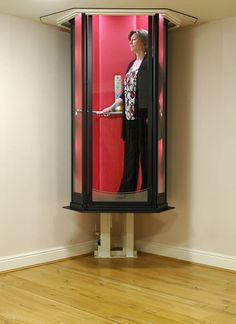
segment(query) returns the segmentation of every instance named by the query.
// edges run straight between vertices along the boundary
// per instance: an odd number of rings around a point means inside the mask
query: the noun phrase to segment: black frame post
[[[92,49],[93,51],[92,44],[92,16],[88,14],[87,19],[88,27],[87,34],[88,38],[87,39],[87,84],[88,91],[87,96],[87,111],[88,125],[87,136],[88,136],[87,140],[87,144],[88,150],[87,155],[88,161],[87,159],[88,175],[87,181],[88,185],[88,190],[87,194],[88,200],[87,200],[89,205],[91,204],[92,200],[92,194],[93,172],[92,174],[93,166],[93,99],[92,101],[93,95],[93,86],[92,82],[93,82],[92,78],[93,72],[93,54]]]
[[[157,137],[158,131],[158,123],[159,113],[158,115],[159,105],[158,99],[159,93],[159,14],[155,14],[153,21],[153,122],[152,126],[153,130],[153,172],[153,208],[157,208],[157,203],[158,181],[158,135]]]
[[[165,114],[165,149],[164,147],[165,155],[165,185],[164,183],[165,188],[165,192],[164,203],[167,204],[167,139],[168,141],[167,134],[167,129],[168,131],[167,122],[168,109],[167,100],[168,89],[167,85],[168,79],[167,81],[168,70],[167,72],[168,53],[168,22],[165,18],[164,20],[164,38],[163,42],[164,50],[164,63],[165,61],[164,68],[164,80],[163,82],[165,86],[164,100]]]
[[[75,129],[74,125],[74,121],[75,117],[74,118],[75,113],[74,109],[75,103],[75,19],[70,20],[71,28],[71,35],[70,33],[71,39],[70,53],[71,61],[71,196],[73,200],[74,184],[74,166],[75,162],[74,151],[74,129]]]
[[[87,99],[87,86],[86,82],[87,78],[87,27],[86,16],[83,12],[82,17],[82,89],[82,143],[82,188],[83,206],[86,207],[87,205],[87,180],[88,176],[87,159],[87,131],[88,127],[87,122],[87,106],[88,108]]]
[[[147,185],[148,193],[148,204],[151,205],[153,200],[153,172],[150,171],[153,170],[153,161],[154,157],[153,144],[153,133],[152,131],[154,118],[155,118],[153,113],[154,109],[153,94],[153,87],[151,86],[149,87],[148,102],[148,154],[147,158],[148,168],[149,172],[148,173]],[[148,20],[148,79],[149,85],[153,85],[153,65],[154,67],[152,50],[153,46],[153,17],[149,15]]]

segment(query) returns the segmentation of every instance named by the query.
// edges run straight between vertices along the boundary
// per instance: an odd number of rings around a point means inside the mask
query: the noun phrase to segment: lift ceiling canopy
[[[151,16],[156,14],[160,14],[170,22],[170,27],[182,27],[192,25],[197,22],[197,18],[193,16],[170,9],[163,8],[155,9],[151,8],[151,9],[146,8],[142,9],[104,9],[98,8],[100,9],[92,8],[72,8],[61,11],[39,17],[43,23],[54,25],[65,29],[69,29],[69,24],[67,23],[77,15],[83,13],[90,15],[144,15]]]

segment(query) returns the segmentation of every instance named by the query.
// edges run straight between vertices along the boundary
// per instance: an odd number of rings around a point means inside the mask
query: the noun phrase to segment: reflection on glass
[[[118,193],[107,192],[103,192],[94,190],[93,193],[93,200],[96,201],[120,201],[124,202],[135,201],[147,201],[147,190],[141,190],[134,193],[135,192],[130,192],[122,193],[118,192]]]
[[[75,82],[74,95],[75,93],[74,102],[74,116],[75,114],[74,123],[74,160],[73,162],[74,166],[73,171],[74,169],[74,179],[73,184],[74,186],[73,191],[78,193],[82,193],[82,32],[81,15],[75,16],[75,78]]]
[[[93,185],[93,200],[130,201],[147,201],[147,147],[148,91],[147,50],[148,44],[147,40],[148,16],[93,16],[93,50],[92,54],[93,60],[93,92],[92,97],[93,111],[98,112],[93,114]]]

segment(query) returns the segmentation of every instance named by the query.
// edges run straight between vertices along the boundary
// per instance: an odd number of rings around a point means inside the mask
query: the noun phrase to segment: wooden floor
[[[114,259],[110,260],[96,259],[92,256],[86,256],[55,263],[17,271],[0,275],[0,323],[30,323],[64,323],[68,324],[99,323],[182,323],[186,324],[197,323],[217,323],[221,324],[236,323],[236,273],[204,267],[166,258],[140,253],[138,259]]]

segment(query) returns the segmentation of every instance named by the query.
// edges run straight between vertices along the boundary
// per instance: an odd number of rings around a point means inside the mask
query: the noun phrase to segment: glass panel
[[[74,186],[73,191],[78,193],[82,193],[82,19],[81,15],[75,16],[75,63],[74,61],[75,67],[75,73],[74,80],[75,84],[74,89],[74,145],[74,159],[73,163],[74,177],[73,182]]]
[[[164,20],[163,16],[159,15],[159,86],[158,109],[158,144],[157,142],[158,150],[158,194],[165,192],[165,104],[164,100],[165,96],[165,83],[164,76],[165,70],[164,35]]]
[[[140,88],[147,88],[147,56],[144,52],[142,40],[135,40],[136,34],[131,36],[133,42],[129,42],[128,36],[131,30],[142,29],[148,30],[148,16],[99,16],[93,16],[93,31],[92,35],[93,49],[93,85],[92,102],[93,118],[92,122],[93,132],[93,170],[92,197],[93,201],[147,201],[147,133],[147,116],[148,107],[146,90],[141,92]],[[124,82],[129,62],[135,60],[134,47],[135,42],[140,45],[142,60],[136,61],[137,71],[134,64],[129,79],[124,87]],[[112,112],[101,114],[101,111],[113,104],[115,99],[119,98],[124,89],[123,104],[118,104],[113,106]],[[126,109],[126,113],[123,118],[122,109]],[[142,92],[138,101],[137,94]],[[125,140],[120,136],[125,133]],[[144,39],[148,36],[144,33]]]

